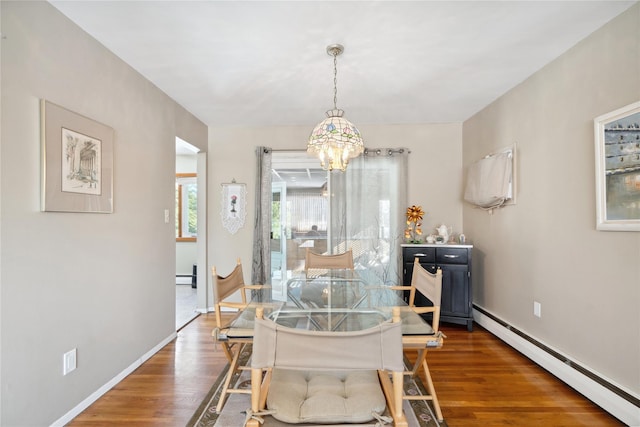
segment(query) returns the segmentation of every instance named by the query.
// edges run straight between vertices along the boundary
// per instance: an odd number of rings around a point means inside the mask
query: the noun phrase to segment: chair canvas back
[[[232,272],[228,276],[224,277],[217,274],[215,275],[214,290],[216,298],[216,302],[222,301],[244,286],[244,282],[242,269],[242,265],[238,263]]]
[[[428,271],[419,263],[419,259],[417,257],[414,262],[414,266],[412,275],[411,286],[431,301],[433,305],[436,309],[433,314],[432,327],[436,333],[438,330],[441,300],[442,286],[442,271],[439,267],[435,275]]]
[[[277,367],[287,369],[312,370],[379,370],[400,371],[404,369],[403,360],[401,323],[388,321],[374,327],[360,331],[342,332],[313,331],[291,328],[280,325],[271,320],[256,318],[254,325],[253,352],[251,364],[252,368]]]
[[[431,301],[433,305],[439,307],[441,304],[442,278],[442,273],[440,269],[435,275],[427,271],[419,262],[417,258],[415,261],[412,275],[411,286],[416,288],[417,290]]]
[[[352,251],[350,250],[340,254],[326,255],[314,253],[307,247],[305,261],[305,273],[310,269],[353,269],[354,267]]]

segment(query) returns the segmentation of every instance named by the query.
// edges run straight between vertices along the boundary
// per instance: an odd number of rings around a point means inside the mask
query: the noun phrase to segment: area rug
[[[216,413],[216,406],[221,393],[221,387],[230,365],[227,365],[187,424],[186,427],[243,427],[245,419],[245,410],[250,407],[250,395],[244,394],[233,394],[229,395],[221,413]],[[404,410],[407,417],[409,427],[447,427],[446,421],[437,422],[431,402],[417,400],[404,402]],[[409,395],[426,394],[425,387],[419,379],[415,380],[405,375],[404,392]],[[235,373],[232,384],[237,384],[238,388],[250,389],[250,375],[248,371]],[[279,422],[271,417],[266,417],[264,427],[284,427],[293,425]],[[246,364],[251,354],[250,346],[247,347],[240,356],[240,365]],[[369,423],[364,426],[372,426],[375,424]],[[305,424],[300,426],[309,427],[311,425]],[[349,423],[349,427],[356,426]]]

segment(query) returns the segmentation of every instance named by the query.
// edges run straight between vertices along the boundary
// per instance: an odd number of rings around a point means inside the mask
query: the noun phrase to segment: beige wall
[[[175,139],[177,135],[206,151],[208,128],[45,2],[2,2],[1,115],[0,179],[2,199],[0,214],[0,252],[1,426],[49,426],[175,333],[175,233],[173,218],[165,225],[164,210],[174,211]],[[40,156],[39,101],[41,97],[114,128],[114,214],[40,213]],[[77,347],[77,369],[66,376],[62,376],[62,354]]]
[[[463,134],[463,157],[465,167],[495,149],[517,143],[518,155],[518,184],[517,205],[499,209],[492,215],[464,204],[464,230],[476,247],[474,302],[487,310],[637,395],[640,387],[640,232],[602,232],[595,229],[595,174],[593,118],[640,99],[640,6],[636,5],[464,123]],[[542,318],[533,317],[533,301],[541,302]]]
[[[255,146],[260,145],[278,149],[305,149],[309,133],[315,124],[305,127],[281,127],[248,129],[242,128],[211,128],[209,135],[209,223],[209,246],[210,264],[215,265],[220,272],[229,272],[234,267],[236,257],[242,257],[246,281],[251,277],[251,271],[255,186]],[[405,147],[410,148],[408,203],[422,205],[427,213],[424,224],[425,232],[442,223],[453,226],[454,230],[460,230],[462,223],[462,207],[460,196],[462,189],[461,124],[442,124],[375,126],[358,124],[368,148]],[[238,182],[247,184],[248,198],[246,225],[233,235],[223,228],[220,217],[221,201],[220,183],[229,182],[234,178]]]

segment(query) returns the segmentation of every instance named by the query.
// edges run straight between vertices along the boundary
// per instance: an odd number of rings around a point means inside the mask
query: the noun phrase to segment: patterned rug
[[[243,411],[250,407],[250,396],[245,394],[230,394],[220,415],[216,411],[216,406],[221,393],[221,387],[229,367],[228,364],[215,382],[206,396],[186,426],[191,427],[243,427],[245,416]],[[433,408],[430,402],[418,400],[404,402],[404,408],[407,418],[410,427],[448,427],[445,421],[439,423],[436,419]],[[425,387],[419,379],[415,379],[405,376],[404,388],[407,395],[426,394]],[[247,371],[236,373],[231,384],[237,384],[237,387],[250,389],[249,373]],[[293,425],[278,422],[271,417],[267,417],[264,426],[280,427]],[[251,354],[249,345],[240,356],[241,365],[246,364]]]

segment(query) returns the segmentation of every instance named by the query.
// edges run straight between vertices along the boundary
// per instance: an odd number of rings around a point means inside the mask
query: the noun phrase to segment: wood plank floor
[[[450,427],[480,426],[550,426],[624,426],[620,422],[477,325],[471,334],[463,327],[443,324],[441,328],[448,337],[442,349],[430,352],[428,360],[445,419]],[[211,336],[211,331],[215,326],[215,317],[212,313],[200,316],[180,331],[176,340],[169,344],[68,424],[72,427],[87,427],[120,425],[151,426],[184,426],[199,405],[227,362],[220,348],[215,348]]]

